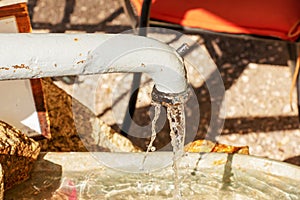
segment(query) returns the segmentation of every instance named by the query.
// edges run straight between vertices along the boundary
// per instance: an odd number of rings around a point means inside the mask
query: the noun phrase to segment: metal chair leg
[[[297,59],[298,56],[296,43],[293,43],[289,42],[288,44],[287,42],[287,47],[289,55],[288,65],[291,69],[293,75],[296,69],[296,65]],[[299,73],[298,73],[296,82],[297,96],[297,101],[298,117],[300,123],[300,82]]]

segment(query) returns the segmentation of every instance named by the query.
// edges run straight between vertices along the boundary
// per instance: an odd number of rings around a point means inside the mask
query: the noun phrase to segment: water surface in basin
[[[165,164],[169,163],[169,167],[162,167],[162,161],[172,158],[173,152],[150,152],[145,165],[153,164],[150,169],[154,169],[157,166],[156,170],[149,173],[138,173],[140,165],[144,157],[144,153],[128,153],[130,154],[101,152],[92,154],[77,152],[75,153],[48,153],[39,158],[34,168],[29,180],[5,192],[5,199],[24,199],[28,200],[43,199],[60,199],[79,200],[100,199],[117,200],[144,199],[155,200],[166,199],[173,200],[173,193],[175,188],[173,178],[173,170],[169,161]],[[246,155],[215,153],[202,154],[194,153],[188,153],[179,161],[180,189],[184,200],[212,199],[215,200],[224,199],[228,200],[235,199],[264,199],[268,200],[272,199],[287,199],[296,200],[300,199],[300,168],[289,164],[261,158]],[[94,156],[98,154],[98,158],[106,158],[115,169],[109,168],[98,162]]]
[[[180,163],[178,174],[181,178],[180,183],[180,189],[182,194],[182,198],[187,200],[210,199],[216,200],[223,199],[290,199],[296,200],[300,198],[300,180],[293,179],[289,177],[280,176],[269,171],[265,171],[248,168],[246,163],[240,165],[232,162],[232,160],[217,159],[209,165],[203,165],[202,160],[198,163],[203,166],[196,167],[190,163]],[[148,173],[127,173],[105,168],[97,170],[82,172],[71,172],[64,174],[73,182],[77,192],[78,199],[109,199],[114,200],[147,199],[151,200],[164,199],[173,199],[174,191],[175,187],[173,177],[173,171],[172,166],[159,171]],[[287,167],[281,166],[281,170],[289,170],[288,164]],[[270,163],[265,163],[267,167]]]

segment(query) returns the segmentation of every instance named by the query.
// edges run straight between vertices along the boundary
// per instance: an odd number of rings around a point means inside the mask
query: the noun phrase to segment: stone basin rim
[[[196,169],[217,167],[218,168],[224,168],[226,164],[231,158],[231,162],[230,166],[234,169],[255,170],[278,176],[289,178],[300,182],[300,167],[298,166],[283,162],[266,158],[249,155],[220,153],[186,153],[183,157],[180,163],[186,166],[190,169],[196,166],[200,154],[202,157]],[[121,163],[125,167],[140,167],[140,162],[144,156],[144,152],[140,153],[110,152],[42,152],[37,162],[41,162],[41,160],[46,160],[56,164],[61,165],[63,170],[67,171],[69,170],[74,171],[98,169],[103,169],[107,168],[97,160],[95,156],[106,157],[110,158],[106,161],[111,161],[110,165],[117,165],[114,167],[118,168]],[[158,164],[158,168],[154,172],[166,167],[171,167],[171,163],[167,163],[172,158],[173,152],[150,152],[148,162],[151,163]],[[168,160],[164,163],[161,163],[162,160]],[[165,166],[161,166],[165,164]]]

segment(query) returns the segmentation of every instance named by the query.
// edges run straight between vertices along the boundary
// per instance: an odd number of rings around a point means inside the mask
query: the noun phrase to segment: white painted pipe
[[[174,49],[163,43],[149,38],[131,35],[118,34],[114,35],[104,34],[0,34],[0,80],[23,79],[72,75],[91,74],[121,72],[132,73],[143,72],[149,74],[155,83],[157,90],[166,93],[180,93],[185,91],[187,87],[186,73],[184,67],[183,60]]]

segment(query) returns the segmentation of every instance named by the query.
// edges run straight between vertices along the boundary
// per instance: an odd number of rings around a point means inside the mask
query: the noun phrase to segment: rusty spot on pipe
[[[0,67],[0,70],[9,70],[9,68],[5,67]]]
[[[76,43],[79,39],[78,38],[74,38],[74,40]]]
[[[80,60],[82,61],[78,61],[77,64],[84,63],[86,61],[84,60]]]
[[[28,68],[30,67],[23,64],[19,65],[17,65],[11,66],[15,69],[30,69]]]
[[[144,63],[141,63],[141,67],[146,67]]]

